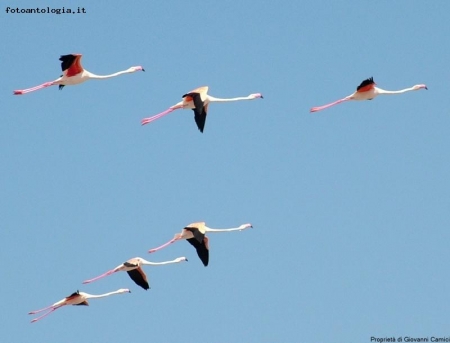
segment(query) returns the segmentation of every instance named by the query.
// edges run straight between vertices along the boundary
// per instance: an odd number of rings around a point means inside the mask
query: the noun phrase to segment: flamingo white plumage
[[[50,306],[37,310],[29,312],[29,314],[34,314],[42,312],[48,310],[46,313],[32,320],[31,323],[38,321],[47,316],[51,313],[60,308],[67,305],[84,305],[88,306],[89,304],[87,300],[92,299],[101,298],[117,294],[130,293],[132,292],[128,289],[119,289],[119,290],[98,295],[94,295],[83,292],[77,291]]]
[[[133,73],[137,71],[145,71],[142,66],[134,66],[126,70],[107,75],[96,75],[84,69],[81,64],[82,54],[70,54],[68,55],[61,55],[60,59],[63,75],[57,79],[53,81],[46,82],[40,85],[26,89],[14,91],[14,95],[21,95],[42,89],[50,86],[59,85],[60,90],[67,85],[75,85],[80,84],[90,79],[106,79],[129,73]]]
[[[253,227],[250,223],[244,224],[239,226],[235,228],[221,229],[216,229],[210,228],[206,226],[205,222],[196,222],[190,224],[182,229],[181,233],[175,234],[174,238],[162,245],[156,248],[150,249],[148,253],[153,253],[164,248],[173,243],[179,240],[185,239],[195,248],[200,259],[205,267],[209,264],[209,240],[205,233],[229,232],[234,231],[241,231]]]
[[[423,89],[428,89],[426,85],[422,84],[416,85],[412,87],[400,90],[394,91],[383,90],[383,89],[376,87],[376,83],[374,81],[372,77],[365,80],[358,86],[356,91],[350,95],[346,97],[325,105],[311,108],[309,112],[317,112],[341,103],[352,100],[370,100],[374,99],[377,95],[389,95],[402,94],[406,92],[418,90]]]
[[[207,94],[208,90],[207,85],[193,90],[187,93],[182,96],[183,100],[164,111],[151,117],[142,119],[141,124],[144,125],[162,117],[178,109],[192,109],[194,112],[194,118],[200,132],[203,132],[205,124],[209,103],[216,102],[229,102],[245,100],[252,100],[264,97],[259,93],[251,94],[245,97],[227,98],[216,98]]]
[[[146,275],[141,267],[141,266],[146,265],[155,266],[164,265],[182,262],[187,261],[187,257],[180,257],[175,259],[171,261],[157,262],[151,262],[144,259],[140,257],[135,257],[123,263],[115,268],[108,271],[101,275],[91,279],[83,281],[83,285],[84,284],[90,283],[120,271],[126,271],[132,280],[138,285],[147,291],[150,287]]]

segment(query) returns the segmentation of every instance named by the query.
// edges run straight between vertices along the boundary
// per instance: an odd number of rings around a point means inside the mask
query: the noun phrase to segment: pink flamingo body
[[[89,304],[87,300],[90,299],[101,298],[116,294],[128,293],[132,292],[128,289],[119,289],[119,290],[103,294],[98,295],[94,295],[83,292],[77,291],[52,305],[39,310],[29,312],[29,314],[34,314],[42,312],[48,310],[46,313],[32,320],[31,323],[33,323],[47,316],[51,313],[60,308],[67,305],[84,305],[88,306]]]
[[[150,249],[148,253],[152,253],[162,249],[175,242],[183,239],[187,240],[190,244],[194,246],[200,259],[205,267],[209,264],[209,240],[205,233],[210,232],[221,232],[240,231],[244,230],[248,228],[252,228],[252,224],[244,224],[236,228],[222,229],[213,229],[206,226],[204,222],[196,222],[190,224],[182,229],[181,233],[175,234],[174,238],[162,245],[156,248]]]
[[[427,89],[426,85],[422,84],[416,85],[412,87],[396,91],[389,91],[376,87],[376,83],[373,81],[373,77],[365,80],[358,86],[356,91],[352,94],[346,97],[325,105],[311,108],[310,112],[316,112],[350,100],[370,100],[374,99],[377,95],[388,95],[401,94],[409,91],[413,91],[421,89]]]
[[[135,257],[137,258],[132,258],[113,269],[108,271],[101,275],[91,279],[83,281],[83,285],[84,284],[90,283],[120,271],[126,271],[132,280],[138,285],[147,291],[150,287],[145,273],[141,267],[144,265],[149,265],[153,266],[169,264],[182,262],[183,261],[187,261],[186,257],[180,257],[175,259],[171,261],[159,262],[151,262],[144,259],[140,257]]]
[[[20,95],[39,90],[50,86],[59,85],[60,90],[67,85],[75,85],[80,84],[90,79],[106,79],[129,73],[133,73],[140,70],[145,71],[141,66],[130,67],[129,69],[111,74],[107,75],[96,75],[84,69],[81,64],[82,54],[71,54],[69,55],[62,55],[60,58],[63,75],[57,79],[53,81],[46,82],[40,85],[26,89],[14,91],[14,95]]]
[[[203,132],[208,111],[208,105],[212,102],[228,102],[244,100],[252,100],[264,97],[259,93],[251,94],[246,97],[240,97],[224,99],[213,97],[207,94],[208,90],[207,85],[193,90],[187,93],[182,96],[183,100],[164,111],[151,117],[142,119],[141,124],[144,125],[162,117],[178,109],[192,109],[194,112],[194,118],[200,132]]]

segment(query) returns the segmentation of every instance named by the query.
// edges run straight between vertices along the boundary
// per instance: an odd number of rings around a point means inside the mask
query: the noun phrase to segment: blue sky
[[[20,7],[85,7],[86,15],[1,14],[2,53],[0,152],[1,259],[4,265],[0,295],[2,324],[0,336],[10,342],[213,342],[370,342],[370,337],[410,336],[415,337],[448,336],[449,272],[449,133],[448,61],[450,57],[448,16],[450,5],[447,1],[402,3],[388,1],[326,2],[221,1],[216,3],[171,1],[161,3],[144,1],[104,3],[51,1],[21,1]],[[83,67],[96,74],[107,74],[141,64],[147,71],[58,89],[54,87],[22,96],[12,96],[12,90],[27,88],[60,76],[60,54],[83,53]],[[139,121],[178,102],[187,91],[205,85],[215,97],[236,97],[261,92],[265,99],[211,105],[203,135],[195,127],[192,111],[177,111],[142,128]],[[210,235],[210,265],[205,269],[188,242],[179,242],[151,256],[146,250],[163,243],[193,221],[205,221],[210,227],[227,228],[251,221],[255,228],[241,232]],[[81,283],[137,255],[156,262],[187,255],[189,263],[146,269],[152,289],[145,293],[122,272],[86,286]],[[376,98],[370,102],[349,102],[311,115],[308,109],[350,95],[362,80],[372,76],[382,89],[397,90],[425,82],[430,90]],[[102,293],[128,287],[133,293],[90,302],[92,306],[64,308],[32,325],[28,312],[51,304],[78,289],[90,293]],[[16,2],[2,2],[3,8],[19,6]]]

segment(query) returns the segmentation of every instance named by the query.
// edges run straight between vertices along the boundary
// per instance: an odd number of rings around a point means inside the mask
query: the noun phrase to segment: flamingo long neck
[[[118,290],[119,291],[115,291],[102,294],[98,295],[93,295],[85,293],[85,295],[84,293],[86,299],[92,299],[101,298],[117,294],[118,294],[122,293]]]
[[[251,96],[244,97],[226,98],[228,99],[221,98],[217,98],[210,96],[208,96],[209,102],[230,102],[244,100],[251,100],[255,99]]]
[[[141,264],[146,265],[158,266],[159,265],[165,265],[174,263],[178,262],[175,260],[159,262],[152,262],[145,260],[142,259]]]
[[[239,231],[243,229],[239,227],[235,228],[220,229],[216,229],[210,228],[205,226],[205,231],[208,232],[222,232]]]
[[[112,74],[104,75],[97,75],[90,72],[88,72],[89,78],[92,79],[106,79],[111,78],[124,74],[130,73],[130,71],[126,70],[124,71],[120,71]]]
[[[378,88],[377,89],[378,94],[383,95],[388,95],[401,94],[406,92],[415,90],[414,87],[409,87],[411,88],[408,88],[396,91],[391,91],[385,90]]]

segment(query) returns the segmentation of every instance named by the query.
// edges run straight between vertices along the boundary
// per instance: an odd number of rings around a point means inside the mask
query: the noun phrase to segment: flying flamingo
[[[119,290],[103,294],[98,295],[94,295],[83,292],[79,292],[78,290],[70,295],[59,301],[50,306],[46,307],[42,309],[29,312],[29,314],[35,314],[44,311],[49,310],[46,313],[32,320],[31,323],[33,323],[45,317],[54,311],[64,306],[69,305],[84,305],[89,306],[88,299],[92,299],[105,297],[116,294],[131,293],[130,289],[119,289]]]
[[[82,67],[81,62],[82,54],[72,54],[68,55],[61,55],[60,59],[63,73],[60,78],[53,81],[43,83],[43,84],[30,88],[22,90],[15,90],[14,95],[21,95],[55,85],[59,85],[60,90],[67,85],[76,85],[84,82],[90,79],[108,79],[122,74],[133,73],[140,70],[145,71],[142,66],[131,67],[126,70],[107,75],[97,75],[89,72]]]
[[[326,105],[311,108],[310,112],[316,112],[330,107],[346,101],[353,100],[370,100],[374,99],[377,95],[382,95],[401,94],[409,91],[413,91],[421,89],[427,89],[427,85],[423,84],[416,85],[412,87],[396,91],[389,91],[378,88],[372,77],[363,81],[357,88],[356,92],[346,97]]]
[[[248,228],[252,228],[252,224],[244,224],[236,228],[222,229],[213,229],[206,226],[204,222],[195,222],[197,223],[192,223],[182,229],[181,233],[175,234],[174,238],[168,242],[156,248],[149,250],[149,253],[153,253],[179,240],[186,239],[190,244],[194,246],[200,259],[203,263],[205,267],[208,265],[209,259],[209,239],[205,234],[208,232],[219,232],[240,231],[244,230]]]
[[[132,280],[138,285],[147,291],[150,287],[146,275],[141,267],[143,265],[149,265],[153,266],[177,263],[184,261],[188,261],[186,257],[180,257],[175,259],[171,261],[159,262],[151,262],[139,257],[135,257],[127,261],[113,269],[108,271],[101,275],[91,279],[83,281],[83,284],[87,284],[112,274],[119,271],[126,271]]]
[[[141,124],[143,125],[147,124],[168,114],[177,109],[192,109],[195,115],[194,118],[200,132],[203,132],[205,124],[209,103],[214,102],[228,102],[244,100],[252,100],[264,97],[259,93],[251,94],[246,97],[240,97],[224,99],[213,97],[207,94],[208,88],[209,87],[206,86],[200,87],[187,93],[182,96],[183,100],[180,102],[172,106],[165,111],[151,117],[142,119]]]

